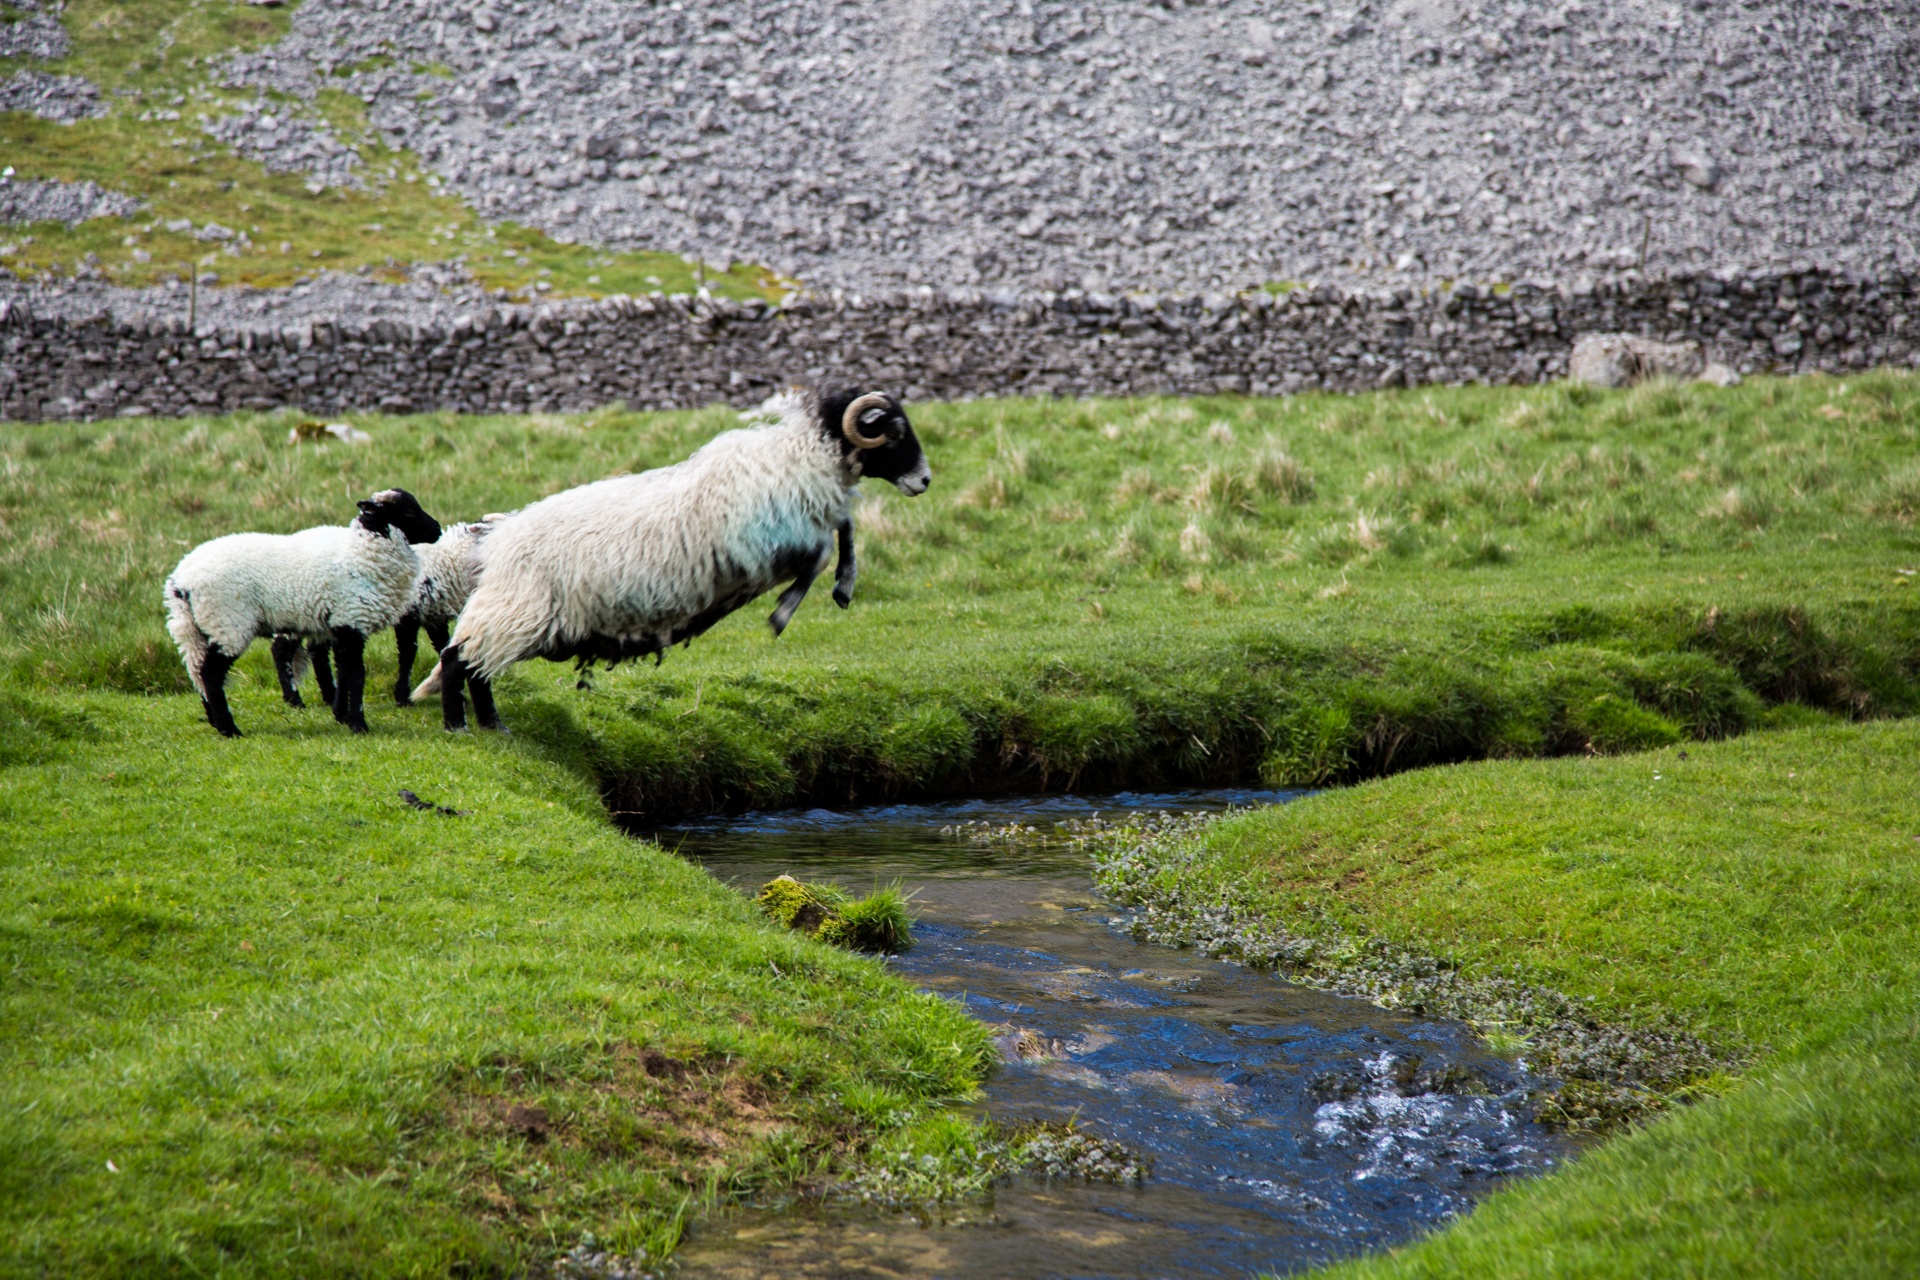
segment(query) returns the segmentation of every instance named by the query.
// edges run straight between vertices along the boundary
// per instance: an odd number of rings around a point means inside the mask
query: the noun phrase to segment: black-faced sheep
[[[439,667],[444,725],[451,731],[466,727],[462,688],[471,685],[476,717],[483,728],[499,728],[490,685],[505,668],[531,657],[586,664],[660,654],[673,644],[688,641],[775,585],[790,581],[768,621],[777,637],[839,546],[834,598],[844,608],[851,602],[855,575],[850,493],[863,477],[890,481],[910,496],[925,492],[930,482],[930,467],[902,407],[888,395],[845,388],[795,391],[771,406],[778,418],[765,425],[722,433],[683,462],[644,473],[604,480],[551,496],[495,523],[480,546],[479,584],[462,612]]]
[[[412,598],[422,570],[414,546],[437,540],[441,528],[406,491],[393,488],[360,503],[358,516],[348,526],[315,528],[289,535],[246,533],[217,538],[190,551],[164,583],[169,628],[213,727],[225,736],[239,736],[224,694],[225,675],[256,637],[272,636],[284,696],[297,703],[288,668],[297,675],[299,641],[332,646],[340,673],[330,699],[335,718],[356,732],[364,732],[364,645],[368,636],[394,623]]]

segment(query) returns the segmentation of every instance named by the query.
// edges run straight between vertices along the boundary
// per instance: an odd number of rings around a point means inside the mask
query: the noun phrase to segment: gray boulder
[[[1568,374],[1572,380],[1600,387],[1621,388],[1659,377],[1704,381],[1723,386],[1738,385],[1741,377],[1729,367],[1710,358],[1702,343],[1692,341],[1665,343],[1629,334],[1584,334],[1577,339],[1568,360]]]

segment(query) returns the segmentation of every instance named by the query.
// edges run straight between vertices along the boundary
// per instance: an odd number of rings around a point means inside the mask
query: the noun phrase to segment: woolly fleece
[[[664,643],[672,631],[724,601],[745,602],[777,585],[782,564],[829,555],[837,526],[848,517],[850,493],[860,477],[835,440],[821,431],[813,398],[795,393],[767,406],[779,413],[772,423],[722,433],[683,462],[643,473],[607,479],[555,495],[498,521],[480,546],[480,583],[461,615],[453,640],[474,673],[489,680],[516,662],[549,652],[564,652],[596,635]]]
[[[257,637],[279,634],[326,641],[335,627],[348,627],[367,635],[392,625],[412,599],[421,574],[421,558],[397,529],[380,535],[351,525],[317,527],[289,535],[242,533],[215,539],[191,550],[166,580],[163,597],[169,613],[168,630],[179,646],[191,679],[204,698],[200,672],[210,643],[236,657]]]

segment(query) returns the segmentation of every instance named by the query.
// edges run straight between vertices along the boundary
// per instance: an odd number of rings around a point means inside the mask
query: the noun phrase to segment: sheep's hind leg
[[[298,637],[281,635],[272,637],[271,648],[272,658],[284,702],[291,707],[299,708],[305,705],[297,687],[301,664],[299,660],[301,642]]]
[[[200,680],[205,691],[203,703],[210,725],[223,736],[232,738],[242,736],[232,717],[223,686],[228,673],[237,660],[237,655],[229,655],[216,646],[210,646],[201,667]]]
[[[457,644],[450,644],[441,651],[440,658],[443,728],[449,732],[465,731],[467,727],[464,692],[468,674],[466,665]]]
[[[398,657],[398,671],[393,691],[396,704],[402,708],[411,705],[411,674],[417,653],[420,625],[417,619],[410,616],[399,619],[394,627]]]
[[[480,728],[496,731],[504,731],[497,714],[490,679],[468,671],[468,681],[472,697],[475,718]]]
[[[329,642],[324,641],[310,641],[306,647],[314,674],[319,695],[322,701],[331,707],[336,697],[336,688],[332,673]]]
[[[368,732],[363,705],[366,672],[364,661],[365,636],[349,627],[333,628],[333,645],[338,666],[338,677],[333,707],[335,719],[356,733]]]

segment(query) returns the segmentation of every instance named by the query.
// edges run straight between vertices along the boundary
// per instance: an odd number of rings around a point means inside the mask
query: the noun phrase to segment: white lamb
[[[246,533],[217,538],[190,551],[164,583],[168,625],[212,726],[224,736],[239,736],[224,694],[225,675],[256,637],[273,636],[284,696],[299,705],[288,674],[298,668],[298,640],[336,650],[340,677],[330,699],[335,718],[357,733],[367,731],[363,710],[365,641],[368,636],[394,623],[412,598],[422,569],[413,544],[432,543],[441,529],[406,491],[393,488],[359,503],[359,514],[348,526],[315,528],[289,535]]]
[[[490,686],[501,671],[530,657],[587,664],[656,654],[700,634],[779,582],[791,582],[768,621],[777,637],[840,545],[834,597],[844,609],[851,601],[855,579],[850,494],[863,476],[892,482],[910,496],[925,492],[931,469],[902,408],[887,395],[843,388],[792,393],[771,406],[779,416],[765,425],[722,433],[680,464],[581,486],[545,499],[497,522],[479,546],[479,584],[462,612],[438,670],[445,727],[465,729],[463,686],[472,685],[476,717],[484,728],[499,728]]]
[[[435,656],[448,645],[450,623],[457,618],[474,588],[478,566],[477,550],[481,539],[502,515],[492,512],[478,521],[446,526],[437,542],[417,548],[423,571],[411,602],[394,624],[398,657],[398,672],[393,692],[397,705],[410,706],[416,696],[409,693],[420,631],[424,628]],[[424,687],[419,697],[433,691]]]

